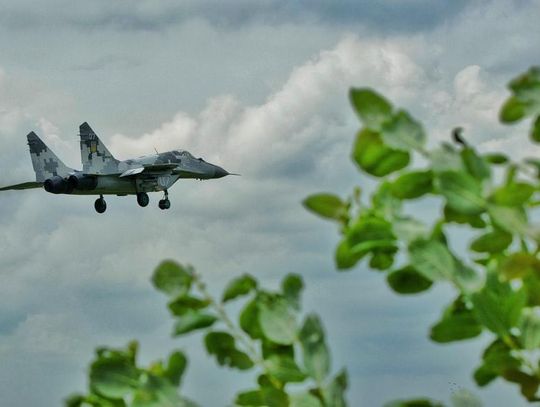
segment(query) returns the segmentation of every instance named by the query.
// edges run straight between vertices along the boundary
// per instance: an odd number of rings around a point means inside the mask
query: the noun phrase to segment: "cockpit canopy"
[[[172,152],[179,158],[183,157],[187,157],[192,159],[196,159],[195,158],[192,154],[185,150],[176,150]],[[200,158],[197,158],[198,161],[205,162],[204,159]]]

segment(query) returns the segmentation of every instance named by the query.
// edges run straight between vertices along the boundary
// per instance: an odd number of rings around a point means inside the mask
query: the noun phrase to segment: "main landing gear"
[[[170,208],[170,202],[168,198],[168,192],[166,189],[164,192],[165,194],[163,199],[159,201],[158,205],[161,210],[165,210]]]
[[[100,199],[99,197],[95,202],[95,210],[100,214],[105,212],[107,207],[106,202],[103,197],[103,195],[100,195]]]
[[[137,201],[140,207],[146,207],[149,203],[149,198],[148,194],[144,192],[139,192],[141,193],[137,193]]]

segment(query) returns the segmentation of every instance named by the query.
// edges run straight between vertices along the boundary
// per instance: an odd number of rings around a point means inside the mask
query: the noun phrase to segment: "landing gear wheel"
[[[140,207],[146,207],[149,203],[149,197],[147,193],[142,192],[137,194],[137,201]]]
[[[159,201],[158,205],[160,209],[165,210],[170,208],[170,203],[169,199],[163,199]]]
[[[102,196],[96,200],[94,206],[97,213],[101,213],[100,214],[105,212],[107,207],[106,202]]]

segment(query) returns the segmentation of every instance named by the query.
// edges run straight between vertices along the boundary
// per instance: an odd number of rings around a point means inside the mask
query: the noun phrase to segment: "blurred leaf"
[[[190,272],[188,271],[182,266],[175,262],[170,260],[166,260],[159,265],[153,274],[152,281],[156,288],[161,291],[172,297],[178,297],[187,294],[191,286],[193,278]]]
[[[354,109],[366,127],[373,130],[379,130],[384,122],[391,118],[392,108],[391,104],[381,95],[374,91],[368,88],[363,88],[359,89],[351,88],[349,94],[349,98]]]
[[[290,402],[289,407],[323,407],[321,401],[317,397],[307,392],[302,393],[290,395]]]
[[[288,396],[286,392],[280,389],[273,387],[263,387],[262,390],[263,399],[265,404],[264,405],[268,407],[289,407],[289,400]]]
[[[276,343],[286,345],[292,344],[295,341],[297,333],[296,319],[286,300],[284,298],[273,296],[266,296],[261,298],[258,303],[259,313],[259,320],[260,326],[265,337]]]
[[[265,406],[265,401],[264,403],[263,395],[261,390],[253,390],[249,391],[243,392],[237,395],[235,401],[235,405],[242,406],[253,406],[251,407],[260,406]]]
[[[387,281],[390,287],[396,292],[400,294],[416,294],[428,290],[433,283],[428,279],[418,272],[411,266],[407,266],[405,267],[387,274]]]
[[[335,378],[322,389],[322,393],[324,401],[327,406],[338,407],[346,407],[347,405],[344,394],[348,386],[348,376],[346,371],[342,370]]]
[[[378,270],[387,270],[393,265],[395,254],[397,250],[396,246],[384,251],[380,250],[374,251],[369,263],[370,268]]]
[[[461,224],[467,224],[474,228],[483,228],[487,226],[485,222],[480,215],[467,215],[457,212],[451,208],[447,205],[445,205],[444,210],[444,217],[446,222],[453,222]]]
[[[496,276],[489,276],[484,288],[471,296],[476,317],[484,326],[496,334],[503,337],[508,335],[511,328],[517,326],[521,312],[527,302],[526,293],[523,289],[513,290],[509,284],[498,281]]]
[[[177,351],[170,355],[167,367],[165,371],[165,375],[174,386],[179,386],[183,374],[187,366],[187,358],[183,352]]]
[[[499,267],[499,271],[504,278],[509,280],[516,278],[522,278],[531,273],[537,273],[538,276],[540,272],[540,260],[538,260],[536,256],[525,252],[518,252],[510,255],[501,262]]]
[[[499,188],[492,194],[491,199],[495,204],[505,206],[518,206],[522,205],[529,200],[535,190],[533,186],[526,183],[512,183]]]
[[[534,308],[524,308],[522,312],[521,318],[519,324],[519,328],[521,332],[520,341],[524,349],[532,350],[536,349],[540,347],[540,310],[539,306]]]
[[[501,339],[497,339],[487,347],[483,354],[483,364],[475,371],[474,376],[475,382],[480,386],[484,386],[488,384],[498,376],[502,375],[507,371],[519,368],[521,362],[511,354],[511,350]]]
[[[433,188],[433,175],[432,171],[416,171],[412,172],[406,173],[397,178],[391,185],[391,190],[394,196],[400,199],[414,199],[432,192]]]
[[[404,110],[400,110],[388,121],[383,124],[381,133],[383,142],[390,147],[393,148],[404,151],[415,150],[422,150],[426,140],[426,136],[421,125],[416,121]]]
[[[346,219],[348,212],[347,204],[341,200],[338,196],[327,193],[321,193],[313,195],[306,198],[303,202],[304,207],[314,213],[324,218],[339,220]]]
[[[540,142],[540,115],[538,116],[537,116],[531,129],[530,136],[531,139],[536,142]]]
[[[304,285],[302,277],[298,274],[291,273],[286,276],[282,282],[281,286],[284,297],[294,309],[300,310],[300,295]]]
[[[236,298],[240,296],[246,295],[257,287],[257,282],[250,274],[245,274],[232,280],[227,286],[225,290],[222,298],[222,302],[226,302]]]
[[[470,249],[477,252],[486,253],[499,253],[505,250],[512,242],[512,235],[504,231],[497,229],[482,235],[475,239],[471,244]]]
[[[416,240],[429,238],[429,232],[426,226],[421,222],[413,218],[401,217],[393,220],[393,232],[397,239],[406,243],[410,243]]]
[[[339,270],[346,270],[351,268],[355,266],[357,262],[363,258],[364,253],[353,253],[350,246],[347,238],[343,238],[336,248],[335,256],[335,260],[336,266]]]
[[[264,361],[267,373],[283,383],[294,382],[301,382],[305,380],[306,374],[298,367],[293,358],[286,356],[281,356],[274,354]]]
[[[399,214],[402,206],[401,200],[397,198],[392,194],[391,189],[391,183],[388,181],[383,181],[379,186],[377,190],[372,194],[373,216],[378,217],[385,219],[391,219]]]
[[[522,102],[516,97],[511,97],[506,100],[501,109],[499,114],[499,118],[501,122],[506,123],[512,123],[521,120],[526,114],[526,104]]]
[[[263,338],[263,334],[259,322],[259,313],[257,303],[257,299],[254,299],[246,304],[241,312],[240,317],[240,326],[244,332],[245,332],[253,339],[258,339]]]
[[[451,280],[454,278],[456,271],[456,266],[452,255],[446,246],[438,241],[430,240],[419,240],[409,245],[409,253],[411,262],[411,266],[428,279],[432,281]]]
[[[211,303],[207,300],[204,300],[186,295],[182,296],[177,298],[169,303],[168,307],[172,314],[176,316],[180,316],[191,310],[197,310],[205,308]]]
[[[385,404],[384,407],[444,407],[444,405],[438,402],[425,398],[417,398],[419,399],[403,400],[398,400],[390,402]]]
[[[241,370],[247,370],[253,367],[253,363],[247,354],[237,349],[235,345],[235,341],[233,336],[226,332],[209,332],[205,337],[205,345],[209,354],[215,356],[220,366],[227,366],[240,369]]]
[[[478,397],[467,390],[463,389],[459,389],[457,392],[453,393],[452,398],[451,396],[452,407],[482,407],[482,403]]]
[[[217,319],[214,315],[207,314],[192,310],[189,310],[178,318],[173,331],[173,335],[177,336],[197,330],[206,328],[212,325]]]
[[[512,234],[517,233],[522,235],[526,234],[528,229],[526,213],[523,208],[494,205],[488,205],[488,212],[494,224],[500,228]]]
[[[465,170],[462,159],[459,152],[451,145],[444,142],[441,147],[433,150],[429,152],[429,156],[433,172],[436,173],[451,171],[455,171],[459,172]]]
[[[396,248],[395,236],[392,232],[392,224],[383,219],[371,216],[359,218],[349,231],[347,235],[348,241],[352,254],[361,258],[368,253],[385,252],[393,252]]]
[[[294,359],[295,354],[294,345],[283,345],[277,344],[266,339],[263,339],[261,343],[263,359],[267,359],[274,355],[288,357]]]
[[[439,193],[446,198],[448,206],[456,212],[467,215],[475,215],[481,213],[485,210],[485,201],[481,195],[481,185],[475,178],[463,172],[446,171],[438,174],[437,180]]]
[[[485,160],[477,154],[475,150],[469,147],[465,147],[461,152],[461,156],[465,167],[470,175],[479,180],[487,179],[490,178],[490,169]]]
[[[134,394],[133,400],[129,407],[181,407],[185,405],[177,392],[175,387],[168,381],[163,378],[148,374],[144,376],[144,381]]]
[[[505,372],[503,376],[506,380],[519,384],[522,395],[529,401],[540,401],[536,396],[540,383],[538,378],[530,374],[521,371],[516,369],[517,370],[510,370]]]
[[[527,105],[528,113],[536,113],[540,108],[540,67],[531,67],[526,73],[522,74],[510,82],[509,87],[513,92],[515,97],[521,102]]]
[[[130,393],[140,385],[139,380],[140,372],[129,357],[125,353],[111,350],[104,352],[91,364],[90,371],[90,385],[91,389],[104,396],[109,398],[118,399],[122,398]]]
[[[324,338],[324,331],[320,320],[317,315],[311,314],[307,316],[300,333],[300,341],[303,353],[303,363],[308,374],[318,383],[322,382],[326,377],[330,370],[330,354]]]
[[[460,299],[451,304],[444,312],[441,320],[431,328],[430,338],[434,341],[440,343],[444,343],[468,339],[478,336],[482,331],[482,326],[479,324],[471,310],[466,308],[462,300]]]
[[[509,160],[507,156],[501,153],[488,153],[483,156],[486,162],[497,165],[504,164],[508,162]]]
[[[393,149],[384,144],[380,135],[368,129],[363,129],[358,133],[353,150],[353,158],[359,167],[367,173],[378,177],[382,177],[407,166],[410,159],[409,153],[404,151]]]

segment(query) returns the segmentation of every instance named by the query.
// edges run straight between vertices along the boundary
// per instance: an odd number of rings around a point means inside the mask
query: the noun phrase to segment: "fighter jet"
[[[171,205],[168,196],[168,189],[181,178],[187,178],[203,180],[221,178],[231,174],[224,169],[194,156],[185,150],[177,150],[120,161],[115,159],[86,121],[79,128],[82,170],[77,170],[67,167],[34,132],[30,132],[27,137],[32,162],[37,181],[2,187],[0,191],[11,190],[19,190],[43,187],[47,192],[55,194],[90,195],[99,195],[94,206],[97,213],[105,213],[107,205],[103,195],[115,195],[119,196],[136,195],[137,203],[143,208],[149,204],[148,192],[164,191],[164,196],[159,202],[159,208],[163,210],[169,209]]]

